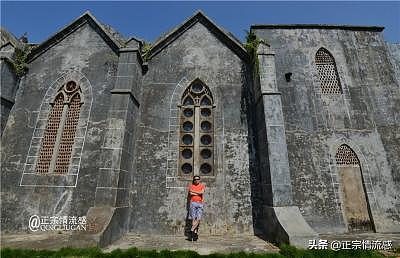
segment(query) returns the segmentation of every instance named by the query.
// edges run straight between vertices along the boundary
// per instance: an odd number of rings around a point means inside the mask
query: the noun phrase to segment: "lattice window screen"
[[[72,152],[72,148],[74,141],[76,129],[79,120],[80,108],[80,98],[79,94],[76,94],[71,101],[68,111],[66,120],[63,131],[57,159],[56,164],[55,173],[64,174],[68,172],[68,168]]]
[[[46,126],[42,142],[42,145],[39,154],[38,162],[36,168],[36,173],[47,173],[49,169],[50,164],[56,139],[57,133],[62,115],[64,99],[62,94],[59,94],[56,98],[53,105],[51,112],[49,116],[47,126]]]
[[[79,86],[75,82],[71,81],[61,87],[55,100],[50,114],[44,134],[36,168],[36,173],[53,173],[64,174],[68,173],[69,164],[71,159],[73,145],[81,108],[81,91]]]
[[[333,57],[326,49],[322,48],[316,52],[315,60],[320,81],[321,85],[321,90],[322,94],[341,94],[342,92],[338,74],[335,62]]]
[[[359,161],[356,155],[352,149],[346,145],[341,145],[338,149],[338,150],[335,157],[336,157],[336,161],[338,165],[343,166],[353,165],[354,166],[360,166]]]

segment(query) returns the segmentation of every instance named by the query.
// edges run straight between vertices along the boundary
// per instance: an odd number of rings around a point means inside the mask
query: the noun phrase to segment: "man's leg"
[[[195,232],[197,233],[199,228],[200,222],[201,221],[199,218],[197,225],[196,229],[195,227]]]
[[[195,229],[197,233],[197,228],[200,222],[200,220],[198,219],[193,219],[192,221],[192,225],[191,232],[192,230],[194,233]]]
[[[199,204],[196,208],[196,222],[194,226],[193,224],[193,231],[194,233],[195,231],[196,237],[198,232],[200,222],[203,215],[203,204]]]

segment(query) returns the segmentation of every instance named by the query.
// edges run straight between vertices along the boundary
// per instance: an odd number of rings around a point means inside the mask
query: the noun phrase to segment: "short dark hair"
[[[193,177],[193,180],[200,179],[200,176],[196,175]]]

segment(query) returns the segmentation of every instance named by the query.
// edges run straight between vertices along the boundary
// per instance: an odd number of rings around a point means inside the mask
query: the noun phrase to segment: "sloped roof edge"
[[[373,31],[380,32],[384,30],[384,26],[367,26],[349,25],[327,24],[253,24],[255,25],[251,25],[251,30],[256,29],[338,29],[345,30],[366,31]]]
[[[198,22],[202,23],[205,26],[220,40],[229,48],[235,53],[242,59],[248,62],[250,58],[247,52],[240,42],[235,38],[227,33],[222,29],[218,26],[201,11],[198,11],[181,24],[177,26],[172,30],[164,36],[157,40],[152,47],[149,52],[149,57],[150,59],[162,51],[166,47],[178,38],[185,32]]]
[[[1,37],[4,41],[5,40],[1,46],[2,47],[8,44],[9,42],[14,48],[18,48],[20,49],[22,48],[22,44],[13,34],[3,27],[0,26],[0,31]]]
[[[144,43],[144,40],[138,38],[133,36],[132,36],[128,38],[129,39],[125,41],[125,47],[129,47],[131,44],[131,42],[135,42],[137,43],[139,48],[141,49]]]
[[[9,41],[4,44],[0,46],[0,52],[2,48],[8,45],[10,45],[14,48],[16,48],[16,46],[10,41]]]
[[[139,43],[143,43],[143,39],[138,38],[134,36],[132,36],[128,38],[125,43],[127,44],[128,43],[132,41],[135,41]]]
[[[89,11],[88,10],[69,24],[54,34],[46,40],[40,44],[29,54],[28,58],[28,62],[32,61],[66,37],[85,24],[88,23],[98,29],[100,35],[110,46],[114,52],[118,53],[119,48],[123,47],[120,42],[111,35],[108,32],[97,20]]]

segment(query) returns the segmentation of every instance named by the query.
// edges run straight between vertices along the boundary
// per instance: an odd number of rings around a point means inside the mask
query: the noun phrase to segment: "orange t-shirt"
[[[189,191],[194,191],[198,192],[203,190],[206,187],[203,184],[199,183],[198,185],[190,184],[188,188],[189,188]],[[190,195],[190,201],[193,202],[203,202],[203,195]]]

